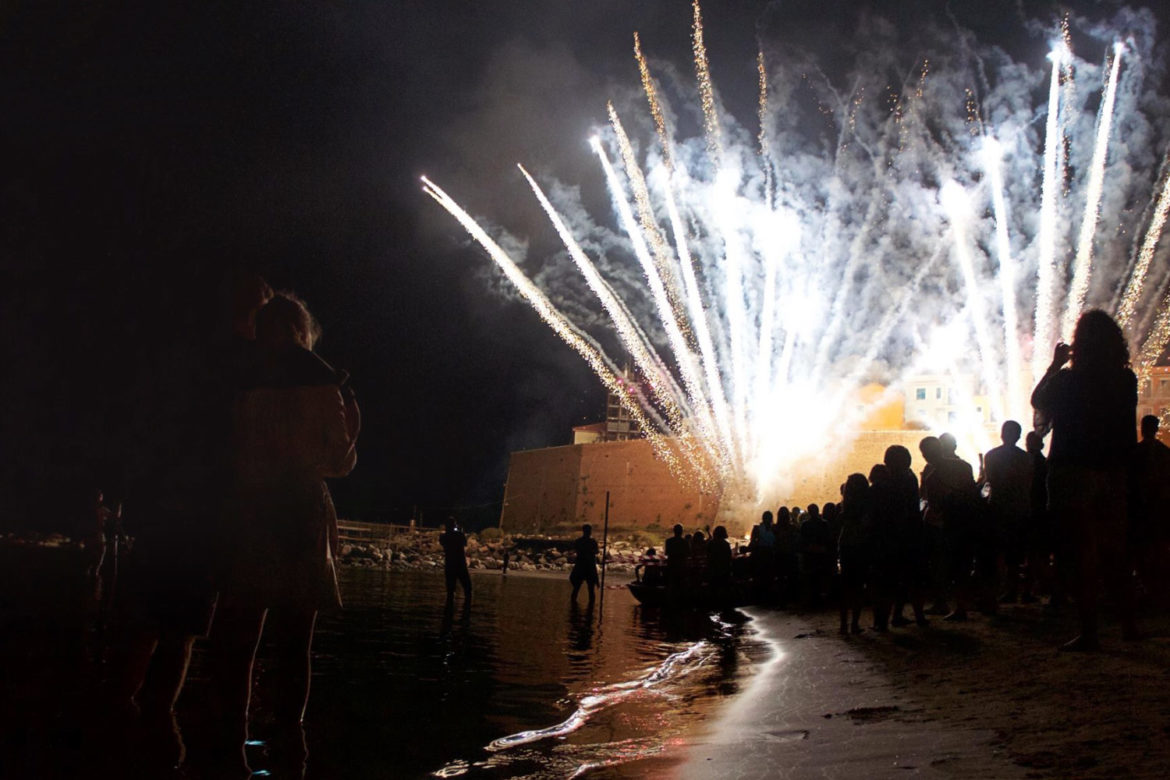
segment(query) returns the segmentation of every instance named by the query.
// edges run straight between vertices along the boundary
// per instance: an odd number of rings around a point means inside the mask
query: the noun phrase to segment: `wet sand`
[[[687,778],[879,778],[892,777],[1027,778],[1162,778],[1170,776],[1170,626],[1166,618],[1145,621],[1146,640],[1136,643],[1121,642],[1116,625],[1104,625],[1102,651],[1089,655],[1061,653],[1055,648],[1075,633],[1072,616],[1048,617],[1039,606],[1006,606],[1000,615],[952,625],[937,620],[925,631],[913,627],[840,638],[835,614],[800,615],[753,609],[759,627],[778,653],[744,694],[728,707],[711,729],[696,739],[680,775]]]

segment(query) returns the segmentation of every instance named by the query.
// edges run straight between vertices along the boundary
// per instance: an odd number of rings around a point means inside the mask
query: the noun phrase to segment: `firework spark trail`
[[[716,202],[715,208],[717,229],[722,239],[724,250],[724,275],[725,301],[728,321],[731,358],[731,392],[734,430],[741,444],[747,440],[747,375],[744,337],[747,331],[747,320],[743,281],[745,263],[735,240],[735,230],[731,229],[734,219],[728,208],[735,200],[735,189],[732,177],[722,170],[723,159],[722,135],[704,38],[701,11],[698,0],[693,0],[692,50],[704,119],[704,126],[708,149],[715,170]]]
[[[450,213],[485,250],[529,304],[549,327],[584,359],[610,392],[618,397],[631,416],[645,432],[656,454],[675,472],[682,471],[673,451],[658,431],[666,426],[660,418],[651,423],[643,405],[634,398],[623,381],[618,378],[616,369],[595,342],[579,330],[560,312],[537,286],[527,278],[511,258],[458,203],[437,185],[423,176],[424,191]]]
[[[636,256],[640,263],[658,313],[658,317],[666,332],[667,338],[677,363],[684,372],[692,372],[694,358],[676,318],[667,293],[639,227],[630,207],[616,172],[599,140],[594,139],[592,146],[602,165],[613,201]]]
[[[1072,281],[1063,318],[1061,331],[1066,339],[1070,338],[1077,319],[1083,309],[1090,281],[1093,246],[1099,214],[1104,182],[1104,173],[1121,61],[1125,46],[1119,42],[1114,45],[1114,56],[1101,106],[1095,145],[1088,179],[1085,211],[1080,231]]]
[[[641,50],[639,35],[635,31],[634,36],[634,49],[644,93],[647,98],[657,134],[662,148],[664,165],[668,171],[673,171],[674,167],[673,151],[670,136],[654,83],[649,70],[647,62]]]
[[[569,254],[608,315],[623,345],[633,359],[636,366],[649,383],[659,404],[663,406],[672,429],[678,429],[685,410],[677,403],[681,393],[669,371],[654,351],[647,336],[608,284],[602,278],[593,263],[586,255],[538,184],[524,167],[518,166],[567,249]]]
[[[695,334],[711,400],[712,413],[726,452],[733,457],[735,450],[730,421],[730,414],[717,361],[714,345],[695,274],[693,260],[687,245],[687,236],[674,196],[675,165],[672,141],[648,65],[641,49],[639,35],[634,33],[634,49],[641,80],[663,154],[663,165],[666,170],[666,182],[663,189],[683,282],[683,292],[690,318],[679,317],[683,321],[688,321]]]
[[[684,394],[640,327],[609,285],[602,278],[594,265],[585,254],[537,183],[523,167],[519,166],[572,258],[585,277],[590,288],[598,297],[623,343],[643,375],[650,381],[656,397],[667,413],[673,431],[682,431],[684,416],[695,415],[705,434],[701,439],[706,443],[717,442],[716,430],[695,364],[695,359],[689,350],[677,357],[686,390]],[[723,459],[721,452],[711,451],[710,456],[717,462]],[[649,204],[644,182],[640,179],[643,192],[640,198]],[[663,240],[655,225],[651,225],[660,244]]]
[[[614,131],[625,170],[638,212],[638,218],[644,237],[652,251],[654,263],[663,282],[674,316],[685,336],[689,336],[685,312],[685,294],[680,285],[673,256],[657,223],[645,178],[624,128],[611,101],[607,106],[611,125]],[[689,364],[683,367],[685,383],[692,394],[702,396],[701,387],[694,380],[694,373]]]
[[[1058,147],[1062,147],[1060,140],[1059,111],[1060,99],[1060,75],[1067,49],[1059,45],[1051,51],[1052,71],[1049,92],[1044,151],[1039,230],[1038,235],[1038,261],[1032,366],[1034,378],[1042,376],[1052,350],[1056,292],[1055,245],[1056,239],[1056,199],[1061,180],[1058,176]]]
[[[967,293],[967,306],[970,312],[983,371],[982,382],[991,391],[1000,386],[995,357],[985,318],[983,298],[975,271],[967,233],[971,206],[967,192],[955,181],[947,181],[940,191],[940,198],[953,230],[955,239],[952,246],[961,271]],[[1002,402],[995,401],[996,415],[1003,418]]]
[[[885,205],[883,200],[886,183],[895,175],[895,166],[886,163],[886,154],[893,160],[904,146],[909,132],[907,119],[916,117],[917,107],[922,100],[929,69],[929,60],[924,60],[916,78],[917,84],[914,94],[918,102],[910,103],[910,111],[903,113],[891,113],[888,121],[894,124],[896,132],[882,137],[885,148],[882,156],[871,155],[874,186],[870,192],[865,216],[850,246],[848,256],[833,296],[827,323],[819,341],[818,348],[813,364],[812,374],[817,377],[824,373],[828,364],[832,348],[836,345],[846,318],[846,304],[851,294],[855,278],[868,259],[868,241],[872,231],[878,229]],[[850,123],[842,122],[834,166],[836,170],[846,144],[844,140],[851,131]],[[822,241],[829,243],[829,237],[822,234]],[[903,82],[902,92],[906,91],[908,84]],[[834,203],[834,210],[842,207]]]
[[[664,197],[682,273],[691,323],[698,341],[701,359],[712,404],[712,409],[718,429],[731,459],[736,461],[739,456],[734,442],[731,420],[731,414],[726,396],[707,317],[695,275],[693,261],[687,242],[687,235],[673,193],[672,175],[667,174],[668,180],[664,188]],[[730,463],[724,463],[725,467],[730,467]]]
[[[1139,379],[1145,380],[1150,375],[1150,370],[1161,355],[1170,344],[1170,290],[1167,290],[1158,309],[1158,313],[1148,334],[1141,345],[1137,361]]]
[[[765,271],[762,293],[762,304],[761,308],[755,384],[753,392],[754,399],[753,403],[758,408],[766,402],[769,387],[773,385],[771,370],[772,347],[775,300],[775,286],[780,258],[771,246],[774,242],[768,241],[769,246],[764,257]],[[753,448],[749,442],[749,450]]]
[[[733,426],[740,443],[747,441],[747,392],[748,388],[747,347],[748,323],[743,276],[747,260],[738,239],[737,221],[741,215],[736,207],[735,181],[725,169],[716,176],[714,200],[711,206],[714,222],[723,247],[723,304],[727,319],[731,369],[730,373]]]
[[[719,168],[723,155],[721,130],[710,72],[706,48],[704,42],[703,29],[700,6],[698,0],[693,0],[692,50],[704,118],[704,124],[709,152],[712,157],[715,169]]]
[[[1153,214],[1140,249],[1136,266],[1126,286],[1118,312],[1118,322],[1124,328],[1128,328],[1142,294],[1145,281],[1155,252],[1160,241],[1167,218],[1170,213],[1170,153],[1167,153],[1163,165],[1163,182],[1153,209]]]
[[[774,209],[774,168],[769,150],[767,126],[768,110],[768,83],[764,55],[762,49],[758,51],[757,63],[758,79],[758,152],[764,174],[764,188],[766,204],[769,210]]]
[[[1009,414],[1015,414],[1027,408],[1021,371],[1023,366],[1019,340],[1018,316],[1015,285],[1017,274],[1016,263],[1012,254],[1010,238],[1008,231],[1008,219],[1002,168],[1002,149],[995,137],[987,136],[984,140],[984,161],[988,174],[993,203],[997,252],[999,263],[999,275],[1004,326],[1004,350],[1008,384]]]

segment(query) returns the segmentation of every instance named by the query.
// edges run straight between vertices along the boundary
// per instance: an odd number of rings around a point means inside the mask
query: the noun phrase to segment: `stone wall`
[[[718,507],[718,498],[702,495],[697,489],[680,484],[664,464],[655,458],[648,442],[644,440],[573,445],[512,453],[501,519],[501,529],[508,533],[543,533],[561,531],[588,522],[600,527],[604,519],[606,490],[610,493],[609,512],[611,528],[641,528],[654,525],[664,528],[680,523],[690,528],[704,526],[712,522]]]
[[[758,509],[839,501],[839,487],[851,472],[868,473],[873,464],[881,462],[886,448],[892,444],[907,446],[913,457],[915,474],[924,466],[917,447],[924,431],[862,431],[840,454],[797,475],[783,496],[762,496],[760,507],[725,508],[719,515],[719,499],[679,483],[655,456],[646,440],[573,445],[512,453],[500,527],[507,533],[558,533],[588,521],[599,528],[604,518],[605,492],[610,491],[610,528],[670,527],[681,522],[688,530],[724,522],[734,534],[758,521]]]

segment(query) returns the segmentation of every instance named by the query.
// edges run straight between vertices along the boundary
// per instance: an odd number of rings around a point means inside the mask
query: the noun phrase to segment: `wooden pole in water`
[[[606,491],[603,527],[602,557],[601,580],[600,586],[601,590],[601,600],[599,606],[599,613],[603,604],[604,598],[607,563],[607,550],[608,530],[609,514],[610,492]]]

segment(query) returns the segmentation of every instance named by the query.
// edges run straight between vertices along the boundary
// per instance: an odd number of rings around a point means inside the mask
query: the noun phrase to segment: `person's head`
[[[1030,431],[1025,438],[1026,448],[1027,452],[1035,454],[1041,452],[1044,444],[1043,438],[1038,431]]]
[[[1011,446],[1015,445],[1019,440],[1022,433],[1022,427],[1019,422],[1012,420],[1006,420],[1001,427],[1001,440],[1004,445]]]
[[[838,506],[833,502],[826,502],[821,511],[823,517],[827,520],[831,520],[836,517],[838,510]]]
[[[778,510],[776,516],[777,525],[786,525],[790,524],[791,518],[791,512],[787,506],[781,506]]]
[[[1151,440],[1156,438],[1158,432],[1160,420],[1156,415],[1144,415],[1141,420],[1141,436],[1142,440]]]
[[[592,525],[587,523],[582,525],[582,533],[584,537],[591,537],[592,529]]]
[[[701,542],[705,540],[705,536],[701,530],[697,530],[694,532],[693,539],[694,542]]]
[[[957,438],[952,434],[948,433],[944,433],[939,436],[938,440],[942,451],[943,457],[955,457],[957,448]]]
[[[445,521],[444,524],[447,531],[452,531],[456,530],[458,526],[456,520],[454,516],[448,516]]]
[[[1125,368],[1129,363],[1129,349],[1122,330],[1109,314],[1099,309],[1093,309],[1083,313],[1078,320],[1074,333],[1071,352],[1072,367],[1079,371],[1111,371]]]
[[[843,489],[843,494],[844,502],[847,508],[852,505],[864,499],[868,490],[868,483],[866,478],[863,474],[857,473],[853,473],[848,476]]]
[[[814,503],[807,506],[807,513],[811,518],[815,519],[819,518],[820,514],[819,506]]]
[[[719,540],[725,540],[728,538],[728,534],[727,529],[722,525],[718,525],[714,530],[712,534],[712,538]]]
[[[885,484],[890,481],[890,472],[887,466],[883,463],[873,465],[869,474],[869,482],[874,485]],[[846,487],[849,487],[847,482]]]
[[[762,524],[766,527],[770,527],[773,523],[773,515],[771,511],[764,511],[762,514]]]
[[[910,470],[912,462],[911,453],[907,448],[901,445],[891,445],[886,450],[884,454],[883,461],[891,473],[899,473]]]
[[[299,347],[311,351],[320,335],[319,327],[303,302],[290,293],[281,292],[277,294],[256,313],[256,342],[264,348],[280,351],[295,347]]]
[[[647,557],[655,557],[657,553],[656,554],[656,549],[652,547],[648,548],[648,549],[646,553]]]
[[[674,537],[682,538],[683,534],[683,527],[680,523],[673,526],[673,533]]]
[[[256,339],[256,313],[273,298],[273,291],[264,278],[254,272],[242,272],[231,279],[231,305],[232,330],[236,336],[250,341]]]
[[[943,452],[939,438],[932,436],[927,436],[922,439],[919,444],[919,449],[925,461],[929,464],[934,464],[943,458]]]

